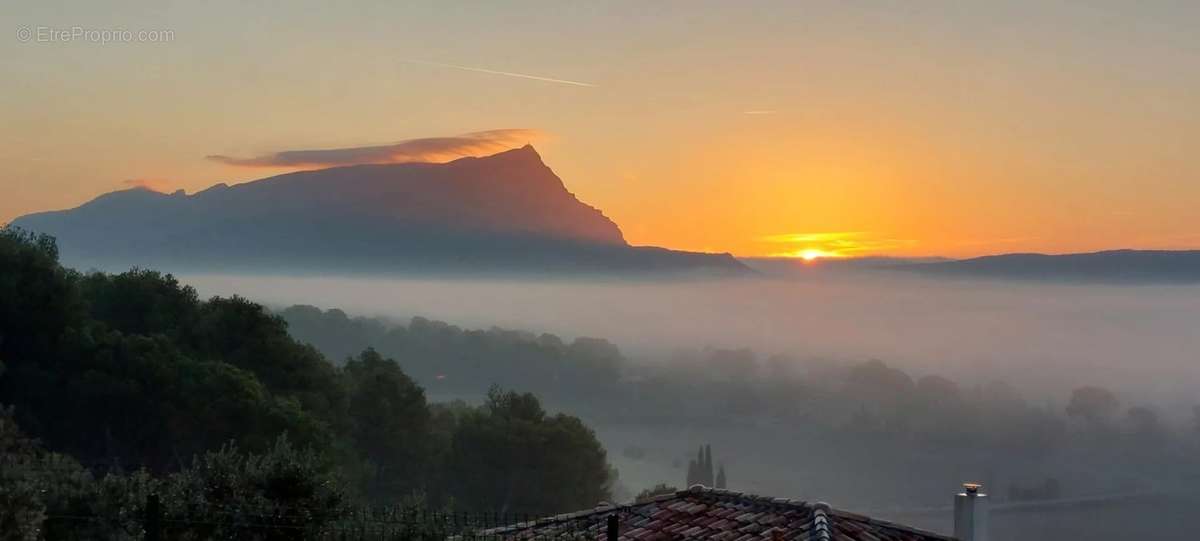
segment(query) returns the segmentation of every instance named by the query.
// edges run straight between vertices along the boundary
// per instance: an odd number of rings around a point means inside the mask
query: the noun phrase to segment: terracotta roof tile
[[[831,508],[828,504],[758,496],[723,490],[694,487],[634,504],[618,506],[605,505],[592,509],[482,532],[490,539],[523,540],[566,538],[604,540],[608,515],[617,515],[621,540],[660,541],[683,539],[708,539],[718,541],[794,540],[799,541],[954,541],[950,537]]]

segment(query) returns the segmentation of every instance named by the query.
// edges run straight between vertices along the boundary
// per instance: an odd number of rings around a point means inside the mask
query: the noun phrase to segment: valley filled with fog
[[[719,280],[602,282],[493,280],[357,279],[262,276],[184,275],[182,281],[194,285],[203,296],[239,294],[270,305],[308,304],[324,308],[339,308],[354,316],[381,316],[402,321],[417,315],[472,328],[500,327],[569,337],[586,336],[610,339],[634,362],[662,362],[680,350],[712,348],[748,348],[763,356],[781,354],[801,360],[856,361],[879,359],[917,375],[935,373],[969,385],[1001,380],[1014,384],[1028,400],[1063,403],[1070,389],[1085,384],[1110,387],[1131,402],[1152,402],[1170,416],[1200,401],[1200,332],[1200,286],[1154,286],[1069,285],[994,281],[938,280],[898,274],[846,272],[787,279],[756,278]]]
[[[715,280],[639,281],[358,279],[209,275],[184,276],[203,295],[241,294],[280,310],[297,340],[311,342],[332,359],[347,358],[368,345],[393,358],[426,389],[430,400],[476,402],[489,385],[536,392],[550,408],[577,415],[594,428],[619,476],[612,498],[625,501],[658,484],[682,487],[698,446],[710,445],[733,490],[813,500],[943,531],[949,528],[951,496],[962,481],[982,481],[998,503],[995,529],[1000,537],[1058,531],[1116,539],[1125,530],[1172,537],[1197,498],[1190,485],[1200,474],[1195,455],[1200,439],[1200,332],[1200,286],[1096,285],[940,279],[886,272],[831,272]],[[1149,508],[1174,520],[1121,520]]]

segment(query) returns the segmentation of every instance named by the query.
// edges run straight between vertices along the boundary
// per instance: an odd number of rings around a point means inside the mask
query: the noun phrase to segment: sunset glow
[[[824,258],[857,257],[881,254],[906,247],[911,241],[883,238],[867,232],[823,232],[821,233],[798,233],[774,235],[761,238],[760,241],[769,245],[786,246],[785,250],[771,250],[768,255],[775,257],[798,258],[808,261]]]
[[[794,252],[778,254],[779,257],[784,257],[797,258],[809,262],[820,259],[827,258],[842,257],[837,254],[817,249],[804,249]]]
[[[10,0],[1,2],[0,181],[0,442],[20,496],[0,513],[8,539],[172,539],[413,538],[620,538],[893,540],[916,541],[1199,539],[1200,355],[1200,0],[897,0],[287,1]]]
[[[267,5],[238,6],[242,15],[217,25],[200,5],[172,4],[152,13],[124,2],[78,21],[34,2],[12,24],[89,25],[173,29],[174,41],[120,46],[0,41],[0,63],[15,82],[0,105],[5,124],[6,197],[0,198],[0,223],[31,212],[70,208],[141,178],[192,193],[221,182],[235,184],[283,172],[357,163],[443,160],[504,150],[530,141],[571,192],[615,221],[631,244],[755,256],[812,251],[814,258],[876,255],[961,257],[1006,252],[1070,252],[1122,247],[1177,249],[1200,247],[1193,212],[1200,195],[1200,163],[1190,141],[1200,140],[1200,69],[1195,6],[1182,5],[1177,13],[1114,5],[1111,12],[1073,4],[978,3],[915,11],[903,6],[768,1],[751,11],[738,3],[666,4],[648,12],[637,3],[606,3],[601,17],[535,4],[477,9],[467,16],[435,8],[410,9],[385,3],[348,11],[303,1],[284,18]],[[848,236],[781,242],[763,238],[816,231]],[[481,133],[506,136],[423,147],[432,139],[474,137]],[[309,43],[310,49],[279,47],[280,43]],[[798,32],[796,21],[821,21]],[[446,27],[460,38],[447,43]]]

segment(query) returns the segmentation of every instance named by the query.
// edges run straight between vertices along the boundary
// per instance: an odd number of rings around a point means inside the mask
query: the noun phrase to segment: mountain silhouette
[[[737,274],[752,272],[730,255],[686,252],[628,245],[618,226],[597,209],[580,202],[542,161],[532,145],[489,156],[464,158],[446,163],[371,164],[289,173],[231,186],[220,184],[189,196],[181,191],[166,194],[138,188],[108,193],[74,209],[31,214],[15,219],[13,226],[56,236],[64,261],[75,266],[122,269],[135,265],[185,271],[390,274],[412,272],[480,274],[490,272],[581,274],[685,272],[707,274]]]
[[[1016,280],[1064,281],[1122,283],[1200,283],[1200,250],[1130,250],[1126,249],[1095,252],[1054,255],[1026,253],[1003,254],[951,261],[905,265],[898,268],[936,275],[974,277]]]

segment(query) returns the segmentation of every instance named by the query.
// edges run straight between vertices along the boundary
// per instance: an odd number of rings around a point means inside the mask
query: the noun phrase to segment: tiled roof
[[[606,521],[611,514],[618,517],[619,539],[631,541],[656,541],[694,539],[707,539],[719,541],[781,540],[812,541],[953,541],[952,537],[834,509],[824,503],[765,497],[697,486],[630,505],[602,505],[596,508],[487,531],[487,537],[509,540],[558,539],[564,538],[604,540],[606,536]]]

